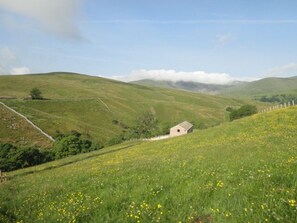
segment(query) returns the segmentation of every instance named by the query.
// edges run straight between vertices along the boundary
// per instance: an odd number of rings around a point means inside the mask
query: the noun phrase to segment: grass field
[[[120,125],[113,124],[113,120],[119,121],[128,126],[133,126],[138,115],[145,111],[152,111],[158,120],[160,126],[172,126],[182,121],[186,120],[191,122],[197,126],[212,126],[225,121],[224,111],[226,106],[238,106],[250,102],[228,98],[218,97],[170,89],[165,89],[141,86],[137,85],[124,83],[101,78],[84,75],[64,73],[54,73],[50,74],[15,76],[0,76],[0,97],[16,97],[16,100],[1,100],[8,105],[25,115],[43,130],[52,135],[58,130],[65,133],[72,130],[76,130],[89,135],[95,141],[99,141],[105,143],[112,138],[122,133],[123,129]],[[42,92],[44,97],[51,100],[31,101],[26,101],[21,99],[25,98],[33,87],[38,87]],[[257,103],[258,107],[264,104]]]
[[[42,147],[46,148],[51,147],[52,143],[50,140],[35,129],[21,117],[10,111],[2,105],[0,103],[0,143],[9,143],[20,146],[35,146]]]
[[[256,115],[212,128],[195,132],[186,136],[155,142],[147,142],[133,141],[98,151],[69,158],[26,169],[10,172],[8,181],[0,186],[0,222],[152,222],[228,222],[281,222],[292,223],[297,222],[297,134],[297,106],[284,109]]]

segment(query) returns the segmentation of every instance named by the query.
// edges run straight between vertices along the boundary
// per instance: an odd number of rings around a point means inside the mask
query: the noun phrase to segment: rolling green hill
[[[186,136],[155,142],[130,142],[87,154],[80,155],[31,168],[16,171],[8,174],[9,180],[0,186],[0,222],[168,222],[226,222],[230,223],[245,222],[283,222],[292,223],[297,222],[297,139],[296,135],[297,127],[297,107],[292,107],[271,112],[256,115],[212,128],[195,132]]]
[[[239,97],[248,97],[250,98],[256,96],[272,95],[279,94],[290,94],[297,95],[297,76],[289,78],[266,78],[256,81],[251,82],[236,86],[222,92],[222,95],[234,96]]]
[[[136,81],[130,82],[137,84],[147,86],[151,86],[164,88],[179,89],[196,92],[201,92],[209,94],[228,96],[239,98],[253,98],[256,96],[260,97],[266,95],[266,96],[284,94],[290,94],[297,95],[297,75],[296,77],[284,78],[278,78],[272,77],[250,82],[236,82],[230,85],[223,85],[205,84],[193,82],[188,82],[180,81],[176,82],[168,81],[159,81],[147,79]]]
[[[198,126],[212,126],[224,121],[225,117],[224,110],[226,106],[238,106],[247,102],[239,100],[212,96],[170,89],[163,89],[143,86],[125,83],[102,78],[70,73],[52,73],[48,74],[41,74],[17,76],[0,76],[0,98],[10,97],[18,99],[12,100],[6,100],[2,99],[7,105],[25,115],[42,129],[53,136],[57,130],[64,132],[69,132],[73,129],[88,135],[95,141],[99,141],[105,143],[112,138],[119,135],[125,130],[124,127],[134,125],[136,119],[142,112],[149,111],[153,112],[159,123],[159,125],[168,128],[173,125],[182,121],[187,120]],[[23,100],[34,86],[41,90],[44,97],[51,100]]]

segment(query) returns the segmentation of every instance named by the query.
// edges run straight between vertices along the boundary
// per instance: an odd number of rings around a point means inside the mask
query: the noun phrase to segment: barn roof
[[[177,125],[185,129],[186,130],[188,130],[194,126],[190,123],[186,121],[183,122]]]

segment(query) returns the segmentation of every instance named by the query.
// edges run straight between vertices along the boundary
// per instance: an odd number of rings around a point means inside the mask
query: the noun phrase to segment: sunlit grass
[[[197,131],[187,136],[155,142],[144,142],[136,141],[94,152],[77,156],[35,167],[9,173],[9,181],[1,186],[0,195],[0,222],[35,222],[194,222],[201,218],[206,222],[297,222],[297,146],[297,107],[257,115],[202,131]]]

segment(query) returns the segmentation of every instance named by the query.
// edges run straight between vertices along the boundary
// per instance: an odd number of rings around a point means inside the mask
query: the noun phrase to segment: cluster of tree
[[[5,143],[7,144],[0,144],[0,170],[5,171],[9,171],[32,166],[36,165],[53,160],[54,158],[52,153],[48,151],[39,149],[34,147],[26,147],[18,148],[10,144]]]
[[[267,102],[274,103],[274,102],[281,103],[286,103],[290,102],[294,100],[295,101],[297,101],[297,96],[291,95],[281,94],[279,95],[263,96],[259,98],[255,98],[258,100],[263,102]]]
[[[231,107],[226,108],[226,111],[230,112],[229,117],[230,117],[230,121],[244,117],[252,115],[257,113],[257,107],[253,105],[244,105],[239,108],[240,109],[235,109]]]
[[[95,144],[90,140],[81,138],[82,135],[78,131],[73,131],[69,134],[65,134],[57,133],[56,140],[52,149],[41,149],[34,147],[21,147],[19,148],[13,145],[9,144],[0,144],[0,170],[5,171],[9,171],[32,166],[40,164],[62,158],[69,156],[92,151],[97,150],[104,147],[100,144]]]
[[[63,158],[69,156],[92,151],[97,150],[103,148],[103,145],[102,145],[98,143],[96,144],[92,143],[92,141],[88,139],[84,139],[82,138],[82,134],[74,130],[69,134],[63,134],[59,132],[55,135],[55,140],[56,140],[53,148],[53,152],[56,159]]]

